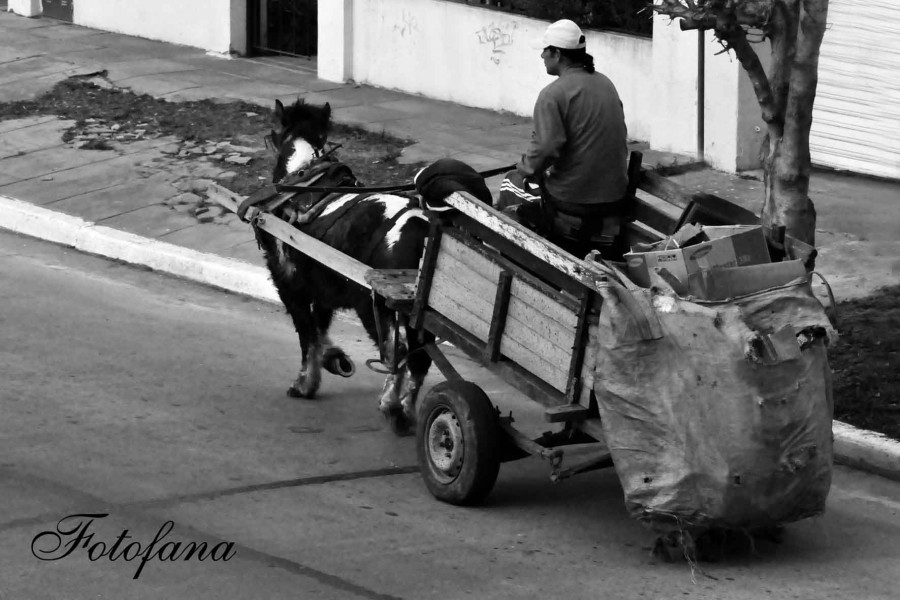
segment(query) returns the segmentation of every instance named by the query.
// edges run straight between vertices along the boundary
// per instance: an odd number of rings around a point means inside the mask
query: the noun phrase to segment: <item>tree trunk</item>
[[[658,0],[653,8],[659,13],[684,20],[687,28],[710,28],[728,51],[733,51],[750,78],[766,124],[769,143],[764,161],[765,193],[761,215],[762,224],[773,231],[783,225],[787,235],[813,245],[815,240],[816,212],[808,194],[811,166],[809,139],[816,90],[819,49],[825,32],[828,0]],[[771,42],[772,62],[768,75],[747,38],[747,28],[762,31]]]
[[[815,241],[816,212],[809,195],[809,179],[811,167],[809,139],[817,82],[818,56],[826,24],[828,0],[800,0],[797,4],[797,28],[787,27],[783,33],[790,34],[796,31],[793,60],[783,66],[789,70],[789,85],[783,119],[783,136],[770,141],[769,154],[765,161],[766,195],[761,216],[763,225],[770,227],[784,226],[788,235],[812,245]],[[773,48],[777,45],[773,36]]]

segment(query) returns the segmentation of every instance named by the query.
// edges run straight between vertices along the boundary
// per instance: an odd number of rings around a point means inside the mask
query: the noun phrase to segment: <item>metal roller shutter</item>
[[[828,26],[821,49],[819,65],[819,78],[810,139],[811,157],[814,164],[866,174],[900,179],[900,0],[831,0],[829,4]]]

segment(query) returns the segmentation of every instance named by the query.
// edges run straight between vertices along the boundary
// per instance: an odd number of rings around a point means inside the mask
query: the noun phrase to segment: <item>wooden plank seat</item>
[[[389,308],[409,313],[415,300],[418,273],[417,269],[369,269],[365,275],[365,279],[373,291],[382,297]]]

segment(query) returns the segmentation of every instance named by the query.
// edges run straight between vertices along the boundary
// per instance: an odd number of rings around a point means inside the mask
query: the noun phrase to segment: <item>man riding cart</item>
[[[574,22],[564,19],[551,24],[534,45],[542,49],[541,55],[547,73],[558,78],[540,92],[534,108],[534,131],[531,143],[517,165],[502,184],[498,208],[522,224],[542,234],[576,256],[583,256],[593,249],[599,249],[609,258],[620,258],[624,251],[617,244],[623,220],[628,218],[630,210],[627,165],[627,133],[622,102],[614,85],[605,75],[595,71],[593,57],[586,52],[585,35]]]

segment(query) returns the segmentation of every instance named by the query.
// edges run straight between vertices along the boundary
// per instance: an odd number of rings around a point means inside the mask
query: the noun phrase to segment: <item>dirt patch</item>
[[[837,310],[840,339],[829,351],[829,358],[834,377],[835,418],[860,428],[875,431],[900,441],[900,286],[887,287],[868,297],[840,303]]]
[[[40,115],[52,115],[75,120],[75,125],[63,134],[63,140],[82,150],[109,149],[138,140],[168,136],[178,140],[163,149],[165,153],[186,160],[201,160],[221,167],[221,173],[213,179],[240,195],[248,195],[270,181],[274,158],[265,147],[264,136],[272,127],[273,109],[238,101],[220,102],[209,100],[182,102],[172,102],[114,87],[101,75],[89,77],[74,77],[59,83],[51,90],[33,100],[0,104],[0,120]],[[355,175],[366,185],[384,185],[408,183],[422,164],[403,165],[396,161],[403,148],[414,142],[337,123],[330,138],[331,142],[343,144],[337,155],[353,169]]]

